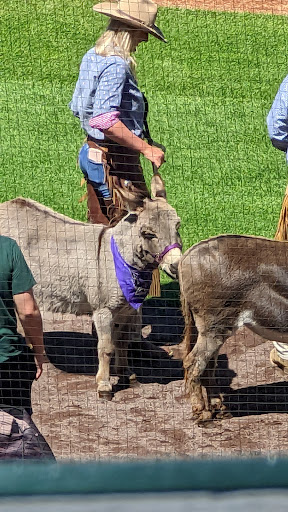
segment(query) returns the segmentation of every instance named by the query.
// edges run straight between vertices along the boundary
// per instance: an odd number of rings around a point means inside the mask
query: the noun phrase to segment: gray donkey
[[[167,203],[164,184],[159,175],[152,177],[151,187],[152,199],[146,198],[140,207],[129,213],[115,227],[105,228],[100,225],[78,222],[29,199],[19,198],[0,204],[0,233],[13,238],[17,241],[38,283],[35,287],[35,295],[40,307],[53,312],[72,313],[77,315],[91,314],[98,337],[98,347],[99,367],[96,378],[99,396],[109,399],[113,396],[110,380],[110,361],[115,350],[115,367],[120,380],[127,382],[132,377],[127,364],[127,346],[131,335],[139,339],[141,331],[141,304],[148,293],[152,277],[152,271],[159,265],[174,278],[177,274],[177,264],[181,255],[181,241],[178,231],[180,220],[175,210]],[[127,207],[129,195],[125,199]]]

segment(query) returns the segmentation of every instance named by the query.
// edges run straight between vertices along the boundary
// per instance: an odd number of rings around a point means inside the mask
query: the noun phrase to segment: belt
[[[112,144],[113,143],[109,138],[108,140],[106,139],[97,139],[89,135],[87,135],[87,142],[90,141],[95,143],[96,144],[101,146],[101,144],[109,143],[109,141],[109,139]]]
[[[92,137],[87,135],[86,142],[88,144],[89,148],[100,149],[105,152],[108,152],[108,148],[104,146],[103,148],[103,144],[105,144],[104,140],[101,140],[95,139]],[[107,146],[107,143],[106,144]]]
[[[103,151],[111,153],[115,155],[121,155],[123,154],[127,156],[131,155],[132,157],[139,155],[139,152],[120,145],[118,143],[114,142],[110,139],[104,139],[102,140],[96,139],[89,135],[87,135],[86,139],[86,143],[87,143],[89,147],[101,149]]]

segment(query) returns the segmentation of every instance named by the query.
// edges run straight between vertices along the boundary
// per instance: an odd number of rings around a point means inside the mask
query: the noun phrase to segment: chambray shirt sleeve
[[[132,74],[129,66],[129,62],[118,56],[110,56],[106,57],[95,54],[95,48],[91,48],[84,56],[81,63],[78,78],[73,95],[72,99],[69,106],[75,116],[79,118],[83,130],[89,135],[97,139],[103,140],[104,134],[101,127],[90,123],[91,120],[103,115],[114,114],[119,111],[119,119],[134,133],[138,136],[142,136],[143,128],[144,105],[142,95],[138,88],[137,83]]]
[[[93,110],[93,117],[109,112],[117,111],[121,110],[122,95],[127,76],[127,66],[123,59],[115,57],[113,58],[107,59],[107,64],[99,76],[99,80],[94,99]]]
[[[276,95],[271,108],[267,117],[267,125],[269,136],[274,146],[279,149],[286,152],[286,157],[287,159],[288,137],[288,74],[281,84]]]

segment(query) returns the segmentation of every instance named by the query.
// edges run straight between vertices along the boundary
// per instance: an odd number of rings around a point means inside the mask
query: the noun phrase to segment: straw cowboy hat
[[[151,0],[120,0],[117,2],[103,2],[93,6],[93,10],[100,13],[123,22],[124,23],[150,33],[162,41],[166,42],[163,34],[159,28],[155,25],[155,21],[157,14],[157,5]]]

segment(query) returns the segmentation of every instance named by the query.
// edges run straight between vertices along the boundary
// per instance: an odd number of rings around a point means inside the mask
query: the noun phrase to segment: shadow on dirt
[[[88,334],[76,332],[56,332],[44,332],[44,342],[47,355],[51,363],[57,368],[65,372],[77,374],[96,375],[98,368],[98,359],[95,338]],[[144,383],[154,383],[166,384],[173,380],[179,380],[183,379],[182,361],[172,360],[164,350],[145,340],[140,342],[130,343],[128,354],[128,360],[131,370],[137,374],[138,381]],[[112,376],[114,362],[112,359]]]
[[[258,415],[270,413],[288,413],[288,383],[282,382],[257,386],[251,386],[235,390],[231,389],[231,383],[236,374],[229,366],[229,362],[226,353],[218,356],[218,364],[215,374],[215,378],[224,396],[224,403],[230,411],[233,417],[241,417],[251,415]],[[50,361],[56,368],[69,373],[88,375],[96,375],[98,368],[98,360],[95,339],[87,333],[67,332],[45,332],[44,337],[45,348]],[[143,340],[137,343],[131,343],[128,354],[129,366],[135,372],[140,383],[152,383],[167,384],[172,381],[183,379],[184,375],[181,361],[171,359],[163,349],[149,342]],[[112,375],[114,375],[113,370],[113,359],[112,362]]]
[[[144,303],[142,311],[143,319],[143,327],[149,327],[147,333],[141,342],[130,343],[128,354],[129,366],[136,373],[139,382],[166,384],[173,380],[183,379],[182,361],[173,360],[157,345],[175,344],[180,343],[184,326],[179,296],[179,286],[177,282],[172,282],[161,287],[161,297],[147,299]],[[88,334],[79,332],[66,332],[54,331],[44,333],[44,341],[47,355],[53,365],[64,372],[91,375],[96,375],[98,368],[97,345],[97,339]],[[112,359],[112,368],[114,362]]]
[[[235,390],[230,389],[224,397],[224,403],[229,409],[233,417],[239,417],[251,415],[258,415],[272,413],[288,413],[288,383],[284,382],[276,382],[278,383],[256,386],[251,386]]]
[[[221,354],[218,358],[218,366],[215,373],[215,379],[220,389],[224,396],[224,404],[231,413],[233,417],[242,417],[252,415],[258,415],[272,413],[288,413],[288,383],[284,382],[280,382],[255,386],[250,386],[235,390],[231,388],[232,379],[237,375],[233,370],[229,368],[229,361],[226,354]],[[205,386],[205,378],[203,382]]]
[[[226,354],[221,354],[218,358],[218,365],[215,374],[215,378],[220,389],[224,396],[224,403],[231,413],[233,417],[240,417],[252,415],[258,415],[272,413],[288,413],[288,383],[284,382],[280,382],[255,386],[250,386],[235,390],[231,388],[232,379],[237,375],[233,370],[229,368],[229,360]],[[204,383],[205,386],[205,378]]]
[[[184,326],[179,295],[179,286],[177,282],[172,282],[161,287],[161,298],[151,298],[145,301],[143,307],[143,327],[151,326],[146,336],[139,342],[130,344],[128,354],[129,366],[137,375],[138,381],[142,383],[155,383],[166,384],[174,380],[182,380],[184,375],[181,361],[171,359],[168,355],[159,345],[175,345],[181,341]],[[236,374],[229,366],[226,353],[218,356],[218,364],[215,375],[218,384],[224,396],[224,402],[234,417],[272,413],[288,413],[288,383],[282,382],[257,386],[251,386],[235,390],[231,389],[231,383]],[[95,375],[98,369],[97,342],[94,337],[86,333],[76,332],[61,332],[56,331],[44,333],[44,340],[47,354],[52,364],[59,369],[65,372],[77,374]],[[114,362],[112,359],[112,376]]]
[[[161,298],[150,298],[144,301],[142,309],[143,327],[151,324],[151,333],[146,338],[146,340],[158,345],[172,344],[176,344],[180,342],[182,337],[184,326],[184,321],[181,310],[179,286],[179,282],[172,282],[165,285],[161,286]]]

